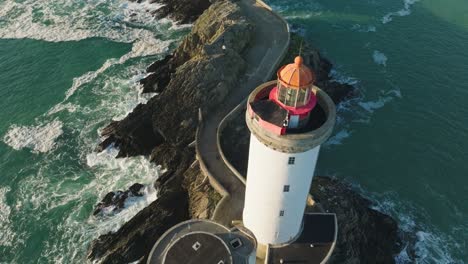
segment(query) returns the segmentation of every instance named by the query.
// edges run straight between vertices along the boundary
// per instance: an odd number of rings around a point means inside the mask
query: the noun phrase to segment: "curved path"
[[[256,27],[250,49],[244,56],[248,66],[244,78],[240,80],[239,85],[219,107],[216,112],[205,118],[197,133],[197,158],[203,171],[210,179],[211,184],[218,190],[223,188],[227,192],[217,206],[212,219],[226,226],[231,226],[232,220],[241,220],[244,200],[245,186],[238,178],[226,165],[221,157],[217,142],[217,132],[219,124],[230,111],[246,99],[253,89],[270,78],[273,72],[287,51],[289,44],[289,29],[287,23],[270,9],[267,5],[260,1],[250,0],[239,0],[238,4],[246,17]]]

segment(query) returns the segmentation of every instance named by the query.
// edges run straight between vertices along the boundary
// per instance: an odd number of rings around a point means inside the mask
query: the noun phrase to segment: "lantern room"
[[[319,99],[317,93],[320,89],[314,86],[315,74],[303,62],[303,57],[297,56],[293,63],[284,66],[279,69],[277,73],[277,80],[266,83],[260,86],[251,94],[248,105],[248,111],[250,116],[256,119],[261,126],[267,130],[275,134],[284,135],[290,133],[298,133],[301,131],[310,130],[319,127],[323,116],[321,108],[316,106]]]
[[[302,57],[297,56],[293,63],[284,66],[277,71],[277,95],[276,97],[279,102],[286,106],[295,108],[307,105],[311,97],[315,96],[311,93],[315,77],[312,71],[308,67],[304,65]]]

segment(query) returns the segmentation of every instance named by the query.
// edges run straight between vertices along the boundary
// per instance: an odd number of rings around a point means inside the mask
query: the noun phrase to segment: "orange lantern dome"
[[[297,56],[294,61],[294,63],[289,64],[282,67],[277,71],[278,81],[283,85],[289,88],[294,88],[298,89],[307,87],[314,83],[315,79],[315,75],[307,66],[303,64],[303,59],[301,56]]]

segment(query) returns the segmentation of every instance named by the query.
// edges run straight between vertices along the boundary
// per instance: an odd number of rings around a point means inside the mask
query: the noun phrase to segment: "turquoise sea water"
[[[112,119],[120,119],[137,104],[148,99],[139,94],[138,80],[143,77],[145,67],[174,47],[187,28],[165,20],[152,20],[147,11],[158,7],[150,4],[137,5],[118,0],[72,1],[56,1],[0,0],[0,263],[83,263],[89,241],[98,235],[117,228],[158,196],[153,189],[147,188],[145,197],[128,202],[125,210],[114,216],[95,218],[91,216],[93,206],[106,192],[126,187],[135,182],[149,183],[157,177],[160,170],[141,157],[115,160],[116,150],[112,148],[100,154],[92,153],[99,139],[98,131]],[[461,0],[436,1],[432,0],[368,0],[360,1],[316,0],[270,0],[270,4],[335,63],[334,78],[358,85],[362,96],[339,107],[339,123],[335,134],[323,149],[319,162],[318,173],[331,175],[348,180],[375,202],[376,208],[394,216],[413,241],[407,249],[416,251],[417,263],[468,263],[468,152],[468,111],[465,105],[468,95],[468,2]],[[405,250],[398,257],[399,263],[408,263]]]
[[[92,216],[93,206],[109,191],[127,188],[135,182],[151,183],[158,177],[159,169],[142,157],[115,160],[117,150],[112,148],[98,154],[92,152],[99,141],[98,130],[111,121],[122,118],[140,102],[144,102],[148,98],[140,95],[137,81],[144,76],[146,66],[176,46],[177,40],[187,32],[187,26],[175,25],[169,20],[155,21],[147,11],[158,6],[132,4],[122,1],[9,1],[0,1],[0,208],[0,263],[84,263],[89,242],[100,234],[116,229],[157,197],[156,191],[148,186],[145,197],[128,201],[125,210],[114,216],[110,215],[96,218]]]
[[[417,263],[468,263],[468,109],[467,105],[468,95],[468,1],[407,0],[397,1],[376,0],[354,1],[322,0],[308,1],[274,1],[269,2],[308,39],[312,41],[335,65],[336,79],[357,84],[362,94],[361,98],[340,106],[339,123],[335,135],[321,153],[318,168],[320,174],[334,175],[351,181],[376,203],[376,208],[395,217],[405,231],[414,234],[416,259]],[[404,250],[398,258],[403,262],[407,259]]]

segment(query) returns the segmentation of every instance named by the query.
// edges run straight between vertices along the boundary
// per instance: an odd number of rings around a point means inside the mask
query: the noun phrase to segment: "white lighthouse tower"
[[[246,121],[251,133],[245,200],[243,215],[243,224],[253,233],[260,244],[269,245],[283,245],[293,242],[301,233],[307,200],[321,144],[330,136],[335,122],[335,105],[327,94],[314,85],[315,75],[303,62],[302,58],[298,55],[293,63],[283,66],[277,73],[278,79],[261,85],[250,94],[247,105]]]

